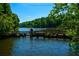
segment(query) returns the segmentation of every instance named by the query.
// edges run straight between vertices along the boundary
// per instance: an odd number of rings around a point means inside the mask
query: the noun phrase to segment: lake
[[[19,31],[30,31],[31,28],[19,28]],[[33,31],[45,30],[47,28],[33,28],[32,27]]]
[[[63,39],[53,38],[46,38],[40,37],[38,38],[34,37],[32,38],[28,36],[24,37],[12,37],[4,39],[0,39],[0,55],[3,56],[64,56],[75,55],[79,55],[78,52],[79,51],[75,51],[77,50],[73,48],[73,50],[71,48],[69,45],[69,42],[67,41],[61,40]],[[30,31],[30,28],[20,28],[19,31]],[[42,29],[37,28],[39,29],[35,28],[33,28],[35,32],[36,31],[40,30]],[[73,51],[74,50],[74,53]]]

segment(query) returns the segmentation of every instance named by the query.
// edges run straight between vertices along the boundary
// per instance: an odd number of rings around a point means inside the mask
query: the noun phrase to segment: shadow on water
[[[13,47],[13,42],[12,38],[8,38],[6,39],[0,39],[0,56],[6,56],[11,55],[12,45]]]

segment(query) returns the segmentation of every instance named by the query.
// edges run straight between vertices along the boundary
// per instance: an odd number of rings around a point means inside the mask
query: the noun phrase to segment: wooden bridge
[[[48,33],[41,31],[34,31],[33,33],[24,31],[22,32],[17,32],[13,35],[18,37],[22,36],[23,37],[27,36],[34,37],[41,37],[54,38],[71,38],[66,35],[67,34],[61,33]]]

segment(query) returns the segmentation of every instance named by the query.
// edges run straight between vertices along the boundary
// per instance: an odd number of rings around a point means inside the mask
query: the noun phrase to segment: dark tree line
[[[55,21],[51,19],[48,17],[40,17],[42,18],[38,18],[32,21],[24,22],[19,24],[21,25],[18,26],[23,27],[28,27],[41,28],[49,28],[56,27],[61,24],[61,20],[55,20]]]

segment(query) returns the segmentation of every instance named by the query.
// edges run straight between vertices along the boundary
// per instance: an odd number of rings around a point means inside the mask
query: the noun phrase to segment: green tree
[[[1,34],[0,35],[5,34],[7,33],[8,35],[14,33],[12,32],[18,31],[19,21],[19,19],[17,15],[12,13],[11,10],[10,5],[6,3],[1,3],[0,6],[0,33],[3,33]]]

